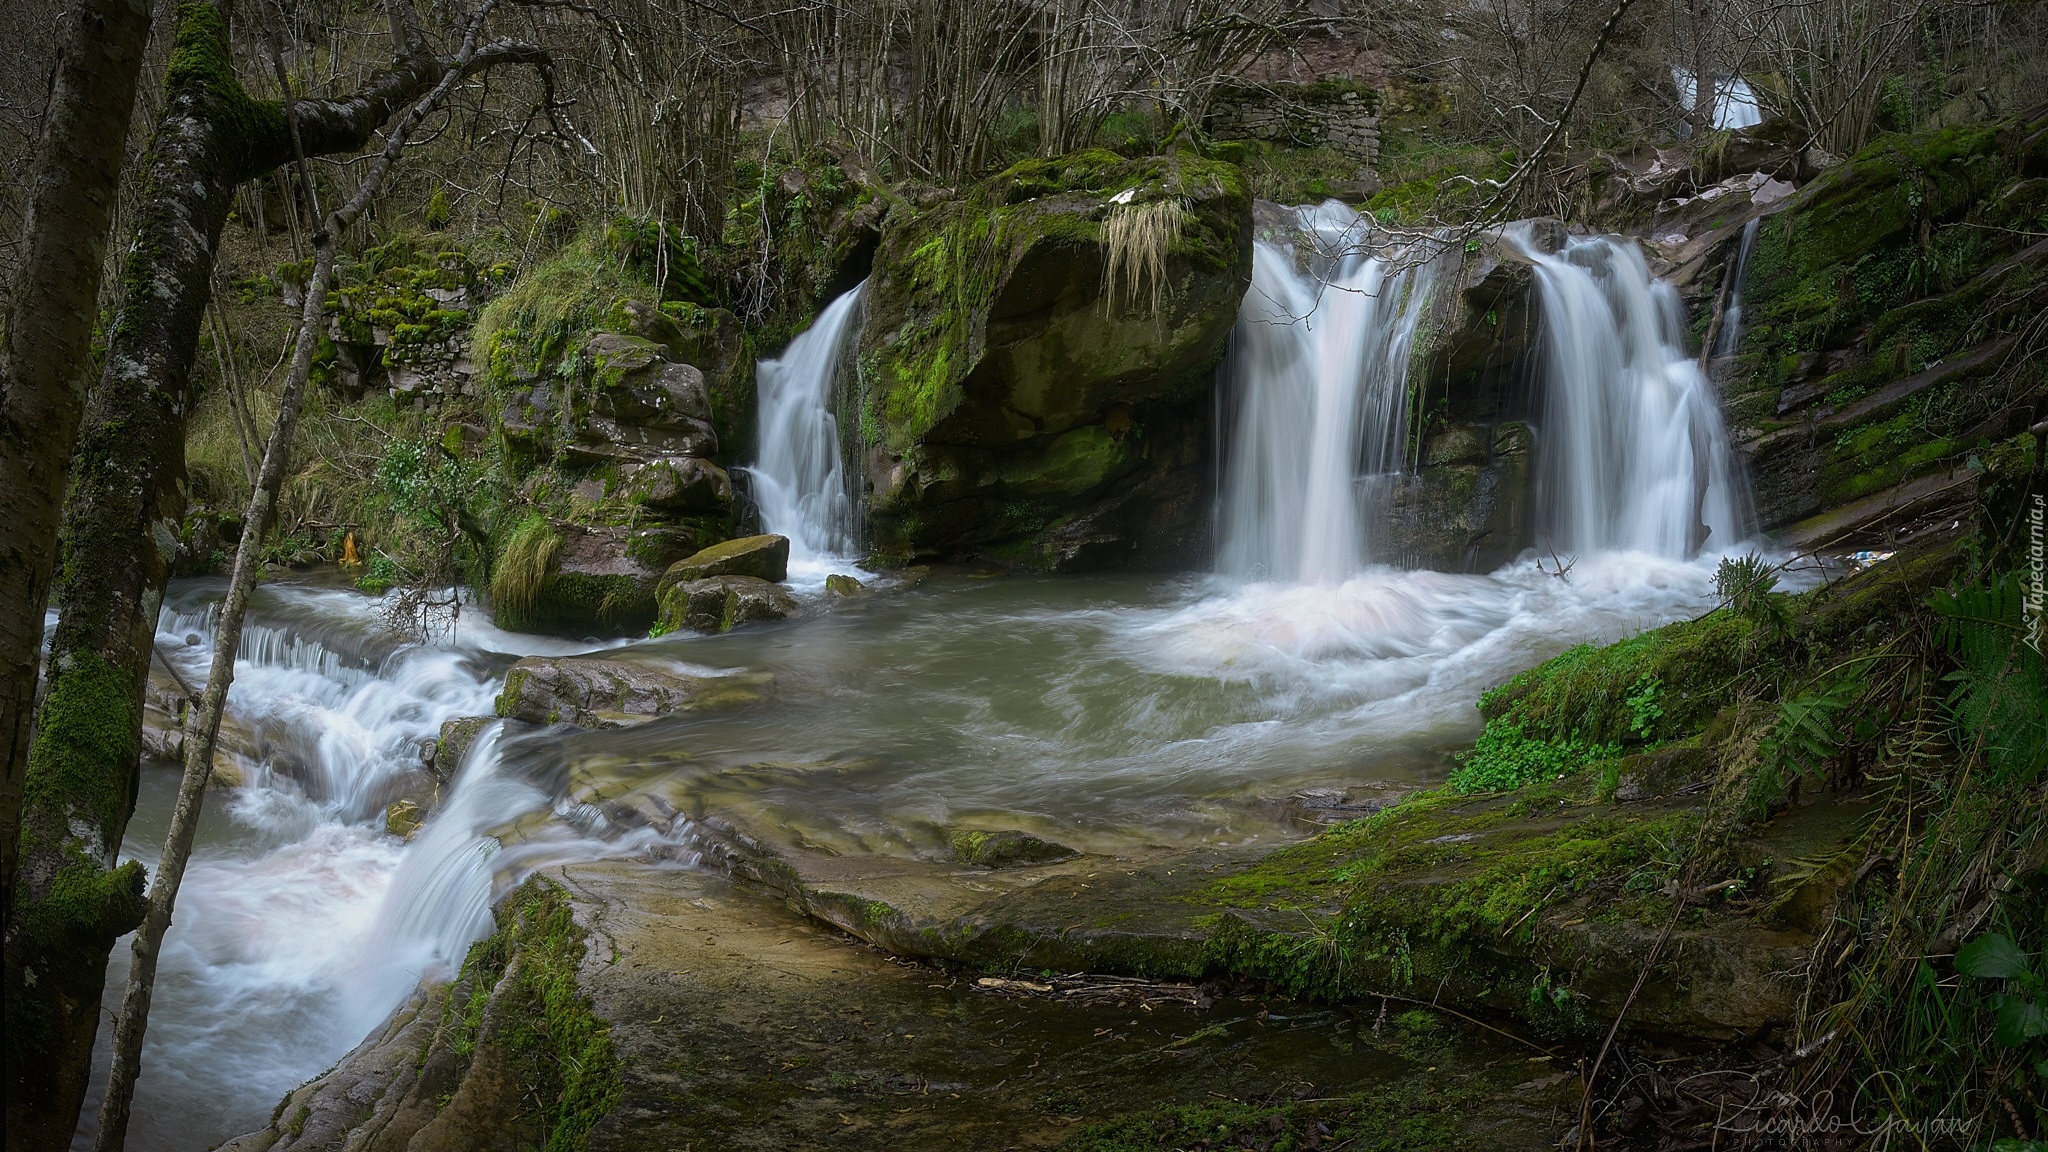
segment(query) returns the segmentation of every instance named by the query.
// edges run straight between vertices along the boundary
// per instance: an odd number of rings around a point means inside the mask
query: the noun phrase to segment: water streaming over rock
[[[410,844],[382,830],[384,806],[424,777],[419,748],[450,718],[489,714],[505,667],[513,656],[588,647],[501,632],[477,614],[464,613],[457,635],[435,645],[400,645],[382,630],[380,601],[345,588],[286,584],[260,589],[240,650],[224,728],[248,759],[242,787],[213,789],[164,949],[129,1147],[139,1149],[202,1147],[258,1125],[281,1094],[333,1062],[397,1006],[424,975],[451,969],[488,926],[490,899],[519,875],[551,860],[641,851],[646,837],[609,842],[571,824],[501,849],[490,832],[531,813],[550,813],[551,793],[503,769],[503,744],[494,725],[476,740],[459,774],[442,787],[445,803]],[[210,661],[219,582],[180,584],[160,615],[156,642],[187,685],[202,685]],[[142,799],[122,853],[155,868],[178,772],[169,766],[145,765]],[[117,1004],[130,955],[125,938],[110,958],[109,997]],[[90,1137],[97,1090],[80,1138]]]
[[[1632,244],[1575,239],[1559,254],[1538,256],[1552,405],[1539,437],[1562,508],[1557,531],[1594,549],[1564,582],[1526,561],[1480,577],[1372,566],[1372,479],[1405,467],[1407,361],[1435,272],[1389,248],[1357,250],[1364,222],[1329,205],[1299,217],[1318,252],[1300,265],[1284,246],[1260,245],[1226,391],[1230,457],[1221,501],[1222,575],[1165,582],[1134,577],[935,579],[915,595],[867,598],[802,626],[645,642],[635,657],[773,674],[775,699],[757,707],[610,732],[481,732],[425,827],[408,843],[382,831],[382,807],[418,774],[418,746],[450,718],[486,714],[511,657],[588,647],[505,633],[467,614],[456,638],[402,647],[381,631],[379,601],[343,588],[278,583],[260,590],[228,711],[256,760],[245,787],[214,793],[165,952],[130,1146],[141,1151],[202,1146],[259,1125],[279,1096],[350,1049],[425,976],[448,971],[488,925],[491,899],[537,866],[609,855],[690,863],[688,811],[745,813],[839,851],[947,855],[942,830],[963,817],[1038,829],[1083,849],[1114,854],[1136,844],[1233,844],[1285,837],[1263,799],[1305,788],[1401,787],[1440,771],[1442,748],[1472,739],[1477,693],[1571,643],[1615,638],[1711,605],[1711,558],[1690,558],[1683,531],[1698,506],[1719,549],[1737,544],[1725,442],[1707,383],[1684,351],[1675,294],[1653,282]],[[853,509],[840,460],[831,375],[857,318],[858,291],[836,301],[780,362],[763,366],[763,448],[755,486],[767,523],[819,558],[853,547]],[[158,639],[189,683],[205,674],[216,583],[181,584],[166,608]],[[177,773],[153,767],[124,852],[153,863]],[[109,977],[116,997],[128,958],[121,945]],[[1614,486],[1581,509],[1591,482]]]
[[[856,493],[844,464],[838,412],[838,379],[849,341],[858,334],[863,284],[834,299],[810,328],[796,337],[780,359],[760,361],[758,368],[759,453],[748,472],[764,530],[789,537],[793,561],[812,560],[854,553],[858,537]]]
[[[1543,410],[1539,426],[1539,507],[1548,545],[1560,554],[1628,550],[1685,558],[1710,545],[1716,550],[1732,549],[1743,537],[1737,479],[1720,406],[1710,382],[1685,344],[1685,310],[1675,289],[1652,276],[1640,248],[1631,240],[1608,236],[1570,238],[1556,253],[1543,252],[1528,229],[1510,230],[1535,264],[1541,312]]]
[[[1761,216],[1748,221],[1742,233],[1735,262],[1731,272],[1729,293],[1711,354],[1714,359],[1734,354],[1740,344],[1744,331],[1744,316],[1743,299],[1749,260],[1760,229]]]
[[[1408,366],[1416,331],[1434,283],[1434,264],[1422,254],[1440,246],[1401,247],[1376,236],[1369,222],[1337,202],[1298,210],[1304,253],[1263,239],[1255,247],[1253,278],[1233,338],[1222,405],[1227,454],[1218,519],[1219,571],[1242,578],[1332,584],[1359,572],[1371,555],[1374,514],[1369,495],[1373,479],[1403,468],[1408,417]]]
[[[1760,106],[1753,88],[1741,76],[1720,76],[1712,84],[1712,126],[1718,130],[1738,130],[1755,126],[1763,120]],[[1691,71],[1674,67],[1673,78],[1678,93],[1680,106],[1689,110],[1696,105],[1696,83]]]

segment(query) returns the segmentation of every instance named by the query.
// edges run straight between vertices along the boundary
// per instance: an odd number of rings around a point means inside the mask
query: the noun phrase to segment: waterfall
[[[1572,237],[1558,254],[1541,253],[1523,230],[1512,233],[1535,263],[1541,314],[1545,400],[1541,422],[1539,507],[1545,509],[1550,546],[1560,553],[1634,549],[1671,557],[1689,557],[1707,543],[1726,549],[1742,538],[1735,472],[1717,396],[1696,360],[1686,352],[1684,310],[1675,288],[1652,277],[1639,247],[1617,237]]]
[[[832,301],[811,327],[795,338],[780,359],[761,361],[757,368],[760,431],[758,460],[748,471],[764,529],[790,538],[792,559],[814,559],[852,554],[857,546],[855,494],[843,464],[835,385],[848,343],[858,332],[863,283]]]
[[[1762,121],[1760,105],[1752,87],[1741,76],[1722,76],[1715,79],[1711,90],[1713,127],[1718,130],[1738,130],[1755,126]],[[1680,106],[1689,110],[1695,106],[1697,85],[1691,71],[1674,67],[1673,76],[1679,98]]]
[[[1371,224],[1335,201],[1298,212],[1299,225],[1315,249],[1299,264],[1291,248],[1261,240],[1255,247],[1252,283],[1232,338],[1223,402],[1229,441],[1219,512],[1219,571],[1242,578],[1326,584],[1340,582],[1359,571],[1371,554],[1372,480],[1403,468],[1408,417],[1407,369],[1416,332],[1433,284],[1432,246],[1372,248]]]
[[[1744,228],[1730,282],[1730,290],[1711,354],[1714,359],[1733,354],[1739,346],[1743,333],[1743,298],[1748,262],[1759,231],[1761,216],[1749,220]]]

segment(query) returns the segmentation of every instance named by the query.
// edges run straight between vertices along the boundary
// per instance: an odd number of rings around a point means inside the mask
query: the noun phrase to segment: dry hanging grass
[[[1104,308],[1131,310],[1140,299],[1149,299],[1148,314],[1159,313],[1168,285],[1165,264],[1166,256],[1181,235],[1189,212],[1179,200],[1171,198],[1143,204],[1118,204],[1111,207],[1102,227],[1101,240],[1107,250],[1104,277]]]

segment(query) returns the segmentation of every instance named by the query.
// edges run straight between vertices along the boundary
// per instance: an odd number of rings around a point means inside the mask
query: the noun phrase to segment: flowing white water
[[[1737,481],[1721,410],[1710,382],[1686,347],[1684,310],[1675,288],[1653,277],[1635,242],[1615,237],[1574,237],[1555,255],[1541,252],[1524,231],[1518,235],[1536,267],[1541,313],[1545,404],[1539,430],[1539,507],[1550,547],[1560,554],[1632,549],[1670,557],[1687,557],[1710,545],[1716,552],[1733,548],[1743,537]]]
[[[1712,85],[1712,120],[1714,128],[1720,130],[1736,130],[1756,126],[1762,119],[1760,105],[1753,89],[1741,76],[1718,77]],[[1673,75],[1681,107],[1691,110],[1695,107],[1697,86],[1692,73],[1687,69],[1673,68]]]
[[[811,327],[795,338],[781,358],[758,363],[759,448],[757,460],[748,470],[764,530],[789,537],[793,564],[851,555],[857,547],[856,498],[843,459],[837,408],[837,381],[849,340],[858,334],[863,284],[834,299]]]
[[[1262,244],[1232,357],[1221,576],[1156,583],[1133,577],[979,580],[938,576],[914,592],[849,601],[801,627],[650,641],[635,656],[773,674],[773,703],[605,732],[481,733],[427,826],[407,844],[381,831],[381,810],[416,770],[418,744],[451,717],[486,714],[511,655],[577,649],[465,621],[459,642],[401,648],[380,635],[378,601],[346,590],[272,584],[260,592],[228,710],[261,760],[246,787],[213,797],[166,946],[130,1145],[139,1152],[203,1147],[261,1125],[278,1097],[352,1048],[425,975],[449,970],[489,924],[489,902],[525,871],[560,861],[624,855],[689,862],[687,819],[641,820],[565,799],[565,778],[581,772],[666,800],[635,812],[735,811],[837,851],[951,855],[943,831],[958,820],[1038,829],[1083,849],[1116,853],[1175,843],[1228,844],[1296,836],[1268,801],[1296,789],[1401,787],[1441,779],[1446,750],[1473,738],[1479,692],[1574,642],[1610,640],[1711,606],[1713,555],[1739,543],[1732,470],[1711,390],[1684,349],[1677,300],[1625,241],[1573,240],[1563,253],[1538,256],[1549,404],[1538,439],[1555,534],[1584,553],[1566,581],[1526,561],[1480,577],[1371,566],[1372,479],[1404,467],[1408,354],[1431,283],[1431,267],[1345,249],[1365,235],[1356,215],[1328,205],[1301,216],[1319,251],[1302,273],[1286,250]],[[768,526],[798,539],[807,527],[840,524],[799,546],[818,563],[853,544],[829,379],[858,302],[850,293],[763,380],[763,472],[788,479]],[[189,682],[205,672],[215,586],[183,586],[165,611],[158,637]],[[176,772],[152,767],[125,853],[153,864]],[[769,449],[770,387],[779,413],[796,413]],[[1690,547],[1696,516],[1713,529],[1706,554]],[[116,997],[128,960],[124,942],[109,977]],[[799,362],[817,368],[785,396]]]
[[[419,746],[449,718],[490,714],[504,666],[514,654],[573,651],[586,646],[513,635],[466,617],[459,644],[399,646],[381,633],[379,601],[341,588],[273,584],[258,592],[228,703],[229,724],[255,758],[244,787],[212,792],[164,948],[128,1147],[139,1150],[210,1147],[225,1137],[260,1126],[277,1098],[345,1053],[401,1002],[423,975],[450,970],[488,926],[490,898],[524,872],[552,860],[644,851],[647,837],[590,836],[588,828],[568,827],[503,853],[484,832],[549,806],[550,794],[506,772],[496,725],[480,735],[436,814],[410,844],[382,831],[383,807],[420,774]],[[210,661],[217,583],[180,586],[161,613],[157,641],[188,684],[201,684]],[[155,868],[177,772],[145,764],[143,797],[122,853]],[[107,987],[116,1004],[130,957],[126,939],[115,947]],[[97,1088],[79,1139],[90,1141]]]
[[[1298,211],[1301,229],[1312,250],[1299,265],[1292,249],[1262,240],[1255,245],[1253,280],[1234,332],[1224,402],[1228,455],[1218,518],[1219,572],[1246,578],[1334,585],[1359,572],[1372,553],[1372,480],[1404,466],[1408,403],[1407,370],[1416,330],[1434,284],[1434,264],[1416,251],[1375,244],[1370,223],[1335,201]]]
[[[1739,347],[1743,334],[1744,317],[1743,300],[1748,262],[1760,229],[1761,216],[1748,221],[1743,230],[1734,267],[1731,274],[1730,291],[1711,355],[1717,358],[1732,354]]]

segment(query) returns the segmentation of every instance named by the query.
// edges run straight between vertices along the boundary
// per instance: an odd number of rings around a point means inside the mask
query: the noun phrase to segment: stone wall
[[[1277,83],[1228,89],[1218,94],[1206,126],[1211,135],[1224,139],[1255,139],[1288,143],[1304,147],[1328,147],[1367,166],[1376,163],[1379,141],[1376,93],[1350,84],[1322,83],[1312,84]]]

